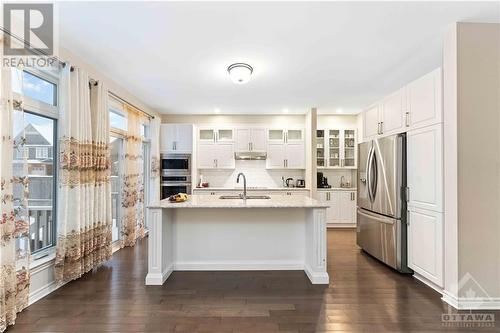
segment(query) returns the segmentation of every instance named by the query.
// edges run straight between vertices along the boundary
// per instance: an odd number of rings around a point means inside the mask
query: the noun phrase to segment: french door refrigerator
[[[366,252],[388,265],[401,272],[412,272],[407,266],[406,197],[406,135],[403,133],[369,141],[359,144],[358,149],[357,224],[357,244]]]

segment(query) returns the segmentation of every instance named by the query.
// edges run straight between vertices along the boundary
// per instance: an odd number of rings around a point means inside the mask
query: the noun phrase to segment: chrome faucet
[[[242,198],[245,199],[247,198],[247,194],[246,179],[245,175],[243,173],[239,173],[237,177],[237,183],[239,183],[240,176],[244,177],[243,178],[243,194]]]

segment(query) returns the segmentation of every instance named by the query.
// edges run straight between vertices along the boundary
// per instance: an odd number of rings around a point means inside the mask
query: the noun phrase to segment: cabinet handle
[[[248,146],[249,152],[251,150],[251,146],[249,142],[248,144]]]
[[[383,122],[380,122],[380,131],[381,133],[379,134],[383,134]]]
[[[286,159],[286,166],[288,169],[288,159]]]
[[[283,133],[285,134],[285,143],[289,142],[288,141],[288,133],[287,132]]]
[[[407,198],[405,198],[408,203],[410,200],[410,191],[409,187],[406,187],[405,190],[405,197]]]
[[[216,165],[216,161],[214,158],[213,162],[213,166],[215,169]]]
[[[405,123],[406,127],[409,127],[410,125],[409,120],[409,116],[410,116],[409,112],[406,112],[406,116]]]
[[[406,218],[406,224],[409,225],[410,225],[410,211],[407,211]]]
[[[251,151],[253,151],[253,143],[252,142],[250,143]]]

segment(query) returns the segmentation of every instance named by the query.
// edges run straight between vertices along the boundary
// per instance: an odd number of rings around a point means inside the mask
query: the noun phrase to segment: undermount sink
[[[246,196],[246,199],[269,199],[272,197],[265,195],[250,195]],[[223,195],[218,198],[220,199],[244,199],[242,195]]]

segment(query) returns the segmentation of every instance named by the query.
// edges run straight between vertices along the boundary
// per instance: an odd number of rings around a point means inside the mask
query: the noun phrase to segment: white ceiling
[[[355,113],[376,99],[440,65],[443,32],[455,21],[499,22],[499,3],[457,2],[423,3],[396,2],[276,2],[272,3],[186,2],[67,2],[59,4],[61,45],[75,53],[121,84],[151,107],[163,113],[190,114],[211,114],[216,107],[224,114],[277,114],[286,108],[291,113],[303,113],[314,105],[321,112],[334,112],[339,108],[345,113]],[[254,75],[247,85],[235,85],[230,80],[225,69],[233,62],[246,62],[254,66]]]

